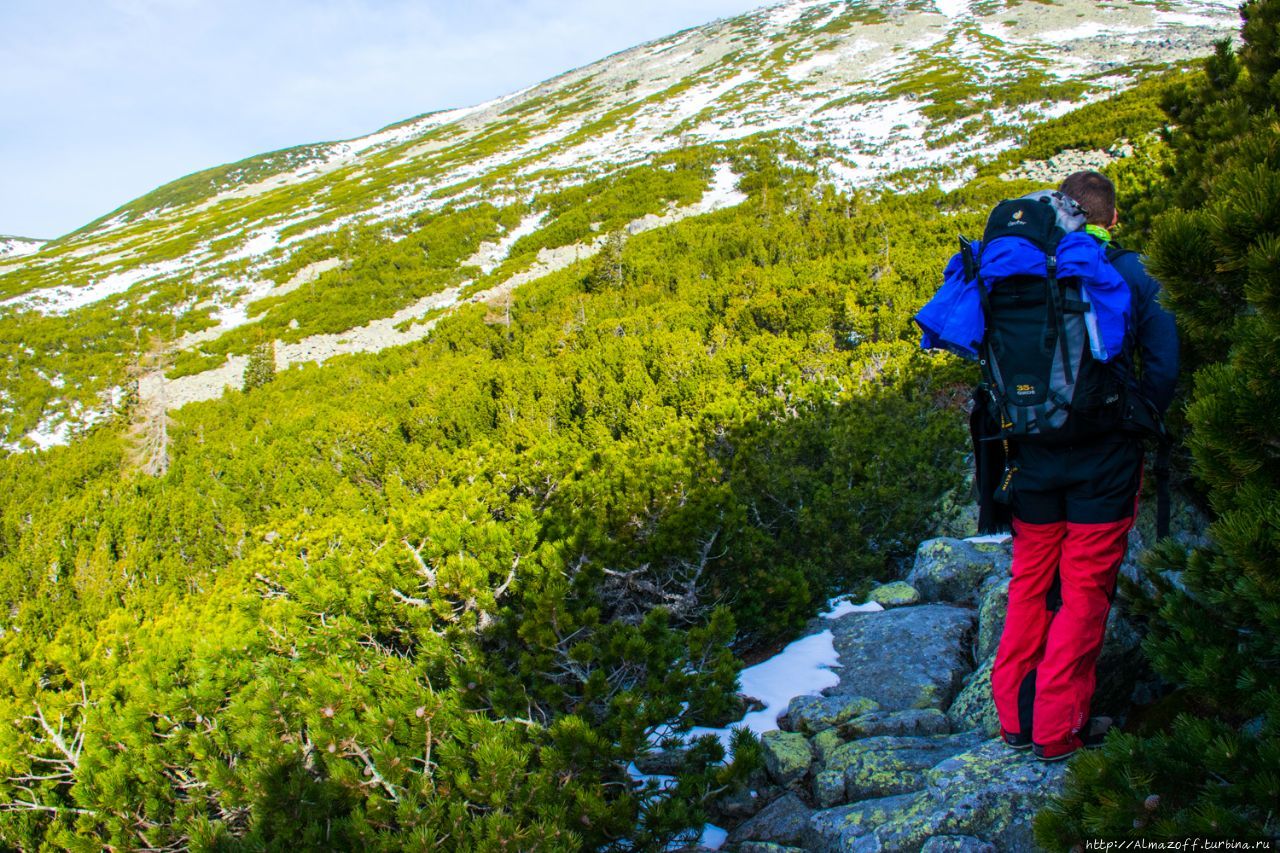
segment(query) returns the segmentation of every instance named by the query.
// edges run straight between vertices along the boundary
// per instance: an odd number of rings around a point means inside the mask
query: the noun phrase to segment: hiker
[[[940,346],[980,360],[984,377],[971,423],[977,455],[981,532],[999,525],[1000,511],[991,499],[1007,501],[1013,534],[1013,561],[1007,616],[992,675],[992,688],[1004,742],[1017,750],[1032,747],[1040,760],[1061,760],[1082,747],[1100,745],[1110,720],[1089,717],[1095,674],[1118,572],[1136,512],[1143,467],[1143,436],[1161,431],[1161,418],[1172,398],[1178,358],[1174,318],[1157,303],[1159,285],[1147,274],[1138,255],[1111,245],[1110,231],[1118,221],[1113,184],[1098,172],[1079,172],[1067,178],[1058,192],[1044,191],[1001,203],[991,215],[982,243],[967,244],[948,266],[944,286],[916,318],[925,332],[922,346]]]

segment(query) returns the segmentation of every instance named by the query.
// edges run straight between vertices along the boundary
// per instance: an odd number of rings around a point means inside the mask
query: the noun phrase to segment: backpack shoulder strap
[[[1136,251],[1125,248],[1117,244],[1113,243],[1106,248],[1105,255],[1108,262],[1114,264],[1117,259],[1129,255],[1137,255]]]
[[[962,260],[964,277],[966,281],[971,281],[977,277],[978,271],[978,259],[974,249],[973,242],[960,235],[959,240],[960,252]]]

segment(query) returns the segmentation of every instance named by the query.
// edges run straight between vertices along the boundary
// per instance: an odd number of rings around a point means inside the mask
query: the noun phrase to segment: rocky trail
[[[713,806],[712,825],[729,829],[722,842],[689,849],[718,849],[740,853],[797,853],[803,851],[1022,851],[1034,850],[1033,817],[1062,786],[1068,762],[1043,762],[1002,744],[988,682],[1005,617],[1012,551],[1010,538],[979,537],[970,539],[940,538],[922,542],[906,578],[874,588],[865,605],[841,607],[813,621],[801,643],[829,639],[838,663],[832,673],[839,682],[816,693],[793,697],[773,729],[762,734],[766,768],[746,785],[720,798]],[[1158,686],[1138,650],[1140,637],[1117,607],[1112,607],[1092,711],[1123,721],[1134,702],[1148,701]],[[1139,578],[1134,558],[1143,549],[1141,526],[1131,534],[1130,556],[1121,571],[1132,579]],[[641,771],[658,772],[671,767],[671,754],[657,753],[638,763]]]

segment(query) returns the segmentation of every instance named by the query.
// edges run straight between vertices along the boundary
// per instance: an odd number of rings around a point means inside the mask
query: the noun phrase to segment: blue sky
[[[763,0],[345,0],[0,0],[0,234],[47,238],[65,234],[160,185],[194,171],[276,149],[363,135],[393,122],[432,110],[475,104],[524,87],[625,48],[704,22],[769,4]]]

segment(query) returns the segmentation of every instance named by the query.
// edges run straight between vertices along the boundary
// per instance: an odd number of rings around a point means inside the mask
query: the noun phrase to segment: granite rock
[[[885,735],[910,736],[925,736],[951,733],[951,728],[945,713],[935,708],[927,708],[893,712],[879,711],[862,714],[837,727],[840,736],[847,740]]]
[[[878,798],[814,812],[803,842],[808,850],[822,851],[918,851],[935,836],[967,836],[1001,850],[1035,850],[1031,823],[1037,811],[1061,788],[1066,769],[1065,764],[1030,761],[1024,753],[1011,750],[998,741],[991,740],[945,759],[924,773],[925,788],[918,792]]]
[[[977,638],[974,653],[975,659],[983,660],[995,653],[1002,633],[1008,606],[1008,597],[1009,577],[992,576],[987,579],[982,588],[979,609]]]
[[[870,698],[885,711],[935,708],[943,711],[950,705],[971,667],[967,649],[975,621],[975,612],[971,609],[942,604],[928,604],[870,613],[850,613],[831,622],[835,648],[840,658],[840,684],[823,692],[829,698],[841,696]]]
[[[980,589],[984,580],[991,575],[1008,575],[1011,564],[1011,542],[977,542],[943,537],[926,541],[918,547],[912,568],[906,578],[906,582],[918,590],[924,601],[939,601],[977,603]]]
[[[919,591],[904,581],[896,581],[875,587],[868,595],[868,600],[878,603],[886,609],[917,604],[921,599]]]
[[[807,774],[813,758],[809,743],[803,734],[778,731],[770,731],[762,735],[762,743],[765,768],[770,778],[779,785],[786,787],[803,779]]]
[[[831,728],[856,716],[879,708],[879,704],[873,700],[863,696],[839,695],[830,696],[820,695],[806,695],[793,698],[779,724],[782,729],[810,734],[815,734]]]
[[[809,830],[809,822],[813,812],[795,793],[787,793],[770,804],[760,812],[734,829],[729,835],[728,842],[734,845],[749,841],[768,842],[786,845],[804,846],[804,840]]]

